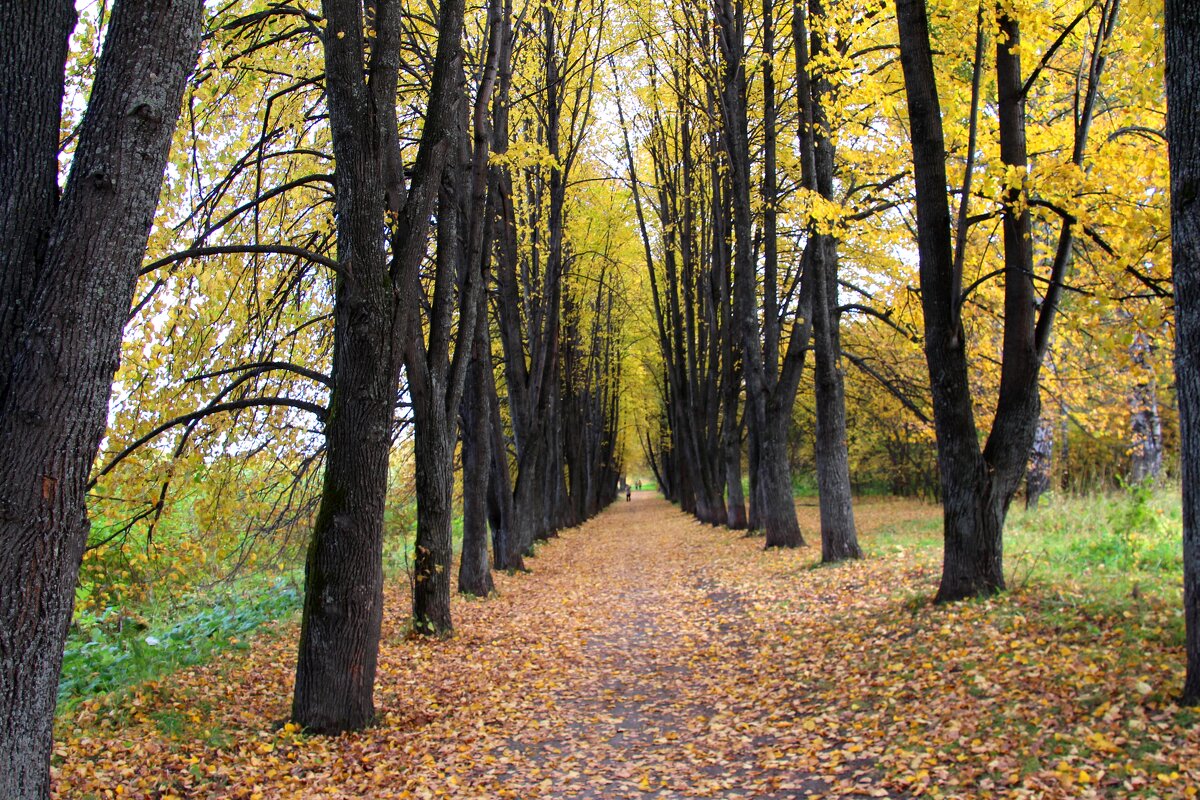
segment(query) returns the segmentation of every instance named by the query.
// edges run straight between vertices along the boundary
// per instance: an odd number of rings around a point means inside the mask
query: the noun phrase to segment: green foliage
[[[110,608],[98,614],[82,611],[77,615],[65,648],[59,695],[60,708],[90,696],[117,690],[163,675],[180,667],[201,663],[220,651],[235,647],[245,647],[243,639],[262,625],[286,616],[300,608],[301,594],[295,583],[281,579],[240,595],[231,594],[211,606],[196,610],[176,620],[150,625],[122,614],[120,609]]]
[[[1091,594],[1115,596],[1134,592],[1163,594],[1176,592],[1181,567],[1181,513],[1177,488],[1159,489],[1145,484],[1128,486],[1126,491],[1069,498],[1054,498],[1040,510],[1016,511],[1010,516],[1006,539],[1015,573],[1027,573],[1028,579],[1070,587],[1076,586]]]
[[[1005,532],[1007,579],[1012,590],[1034,583],[1065,599],[1072,606],[1098,603],[1106,607],[1123,606],[1142,597],[1176,603],[1182,570],[1180,497],[1177,486],[1159,488],[1142,483],[1118,492],[1068,496],[1049,495],[1036,510],[1013,509],[1008,516]],[[894,523],[863,539],[869,555],[909,554],[917,561],[935,562],[942,548],[942,521],[939,517]]]

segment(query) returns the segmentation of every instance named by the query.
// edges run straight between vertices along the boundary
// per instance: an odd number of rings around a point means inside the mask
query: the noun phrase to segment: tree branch
[[[315,403],[298,399],[277,397],[258,397],[209,405],[202,409],[178,416],[159,425],[120,451],[100,470],[89,481],[86,489],[91,490],[100,478],[107,474],[118,464],[132,453],[158,436],[176,426],[193,422],[212,415],[253,407],[290,407],[311,413],[323,422],[328,409]]]
[[[226,246],[210,246],[196,247],[174,253],[143,266],[139,272],[139,277],[146,275],[164,266],[186,259],[229,254],[252,254],[257,253],[270,254],[293,255],[326,267],[335,272],[341,268],[337,262],[323,255],[304,248],[287,245],[228,245]]]

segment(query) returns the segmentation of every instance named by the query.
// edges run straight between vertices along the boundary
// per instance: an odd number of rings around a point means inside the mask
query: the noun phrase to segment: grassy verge
[[[117,691],[164,675],[181,667],[202,663],[221,651],[248,646],[243,639],[262,626],[295,613],[301,605],[301,589],[294,579],[280,578],[270,582],[261,581],[236,587],[219,595],[198,597],[195,602],[172,614],[160,611],[158,621],[122,618],[114,608],[100,615],[78,614],[65,647],[62,675],[59,686],[59,712],[68,713],[82,700],[95,695]]]
[[[1005,561],[1009,587],[1015,590],[1030,586],[1092,598],[1177,600],[1182,572],[1180,501],[1178,487],[1155,488],[1136,486],[1123,491],[1075,497],[1052,497],[1036,509],[1012,508],[1005,529]],[[926,513],[920,513],[921,503],[867,498],[856,507],[864,545],[869,555],[884,556],[909,553],[918,558],[939,558],[942,546],[942,519],[935,506],[924,506]],[[870,521],[874,515],[890,521],[873,526]]]

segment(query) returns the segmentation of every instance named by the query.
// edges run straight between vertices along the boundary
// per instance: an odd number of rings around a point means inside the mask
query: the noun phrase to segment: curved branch
[[[290,190],[313,183],[325,183],[332,187],[335,186],[335,176],[330,174],[310,174],[279,185],[247,201],[229,212],[217,222],[209,224],[201,234],[197,237],[197,241],[203,241],[213,233],[219,230],[245,212],[256,208],[263,203]]]
[[[1002,276],[1005,272],[1004,267],[984,274],[964,289],[958,299],[959,304],[962,305],[973,291],[990,279]]]
[[[896,385],[867,364],[866,360],[843,350],[842,355],[863,372],[878,383],[924,424],[932,424],[932,420]]]
[[[321,254],[304,248],[288,245],[229,245],[225,246],[208,246],[196,247],[174,253],[143,266],[138,276],[144,276],[162,267],[185,259],[228,254],[270,254],[293,255],[326,267],[332,271],[338,272],[340,267],[337,262]]]
[[[278,397],[258,397],[209,405],[203,409],[178,416],[159,425],[120,451],[100,470],[88,481],[87,490],[93,489],[99,478],[107,474],[118,464],[136,450],[168,430],[179,425],[191,423],[212,415],[253,407],[289,407],[311,413],[323,422],[327,412],[326,408],[315,403],[298,399]]]
[[[1031,72],[1021,88],[1019,93],[1022,98],[1026,97],[1042,70],[1046,68],[1054,55],[1074,29],[1092,10],[1097,3],[1092,2],[1080,12],[1043,54],[1038,64]]]
[[[234,373],[253,370],[259,372],[274,370],[279,370],[292,372],[332,389],[331,379],[323,373],[290,362],[272,361],[267,361],[235,366],[205,373],[201,373],[185,379],[186,382],[195,382]]]
[[[891,310],[882,311],[863,304],[849,303],[837,307],[836,311],[839,316],[846,312],[859,312],[876,318],[883,322],[909,340],[915,343],[920,343],[921,339],[915,332],[902,326],[893,320]]]

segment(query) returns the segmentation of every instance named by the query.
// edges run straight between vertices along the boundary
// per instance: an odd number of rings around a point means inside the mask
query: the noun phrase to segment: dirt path
[[[632,502],[620,501],[598,518],[541,546],[528,575],[498,576],[498,596],[484,601],[455,600],[456,636],[444,642],[405,638],[407,587],[391,586],[377,686],[378,728],[337,739],[316,739],[270,725],[288,714],[295,629],[204,668],[187,671],[116,704],[87,707],[61,737],[58,797],[383,798],[467,797],[478,798],[804,798],[836,789],[886,796],[874,782],[872,764],[852,747],[853,735],[813,705],[818,688],[829,685],[828,649],[806,652],[804,626],[822,639],[856,612],[843,606],[833,615],[821,609],[828,570],[809,570],[814,551],[763,552],[760,541],[701,525],[651,493],[638,493]],[[835,578],[839,587],[855,580],[852,567]]]
[[[797,774],[779,761],[785,733],[797,720],[786,702],[777,707],[747,706],[730,688],[755,682],[769,667],[758,662],[743,600],[711,578],[729,534],[715,535],[653,496],[642,495],[634,502],[618,503],[599,519],[552,546],[572,550],[568,570],[550,569],[544,577],[550,595],[574,596],[568,615],[579,631],[579,669],[534,689],[539,699],[556,712],[554,728],[527,730],[512,738],[513,748],[526,763],[504,773],[509,777],[534,770],[547,776],[555,797],[804,797],[827,788],[824,781]]]

